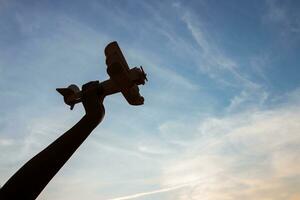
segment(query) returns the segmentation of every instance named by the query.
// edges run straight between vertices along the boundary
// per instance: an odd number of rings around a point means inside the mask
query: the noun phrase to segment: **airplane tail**
[[[71,106],[70,109],[72,110],[74,106],[77,102],[76,101],[78,98],[78,94],[80,93],[80,89],[75,85],[73,84],[71,85],[66,88],[56,88],[57,92],[58,92],[64,97],[64,101],[66,104]]]

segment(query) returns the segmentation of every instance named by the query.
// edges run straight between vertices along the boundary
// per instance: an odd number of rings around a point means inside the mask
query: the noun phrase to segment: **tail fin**
[[[80,89],[75,85],[71,85],[67,88],[58,88],[56,89],[58,93],[59,92],[64,98],[64,101],[66,104],[71,106],[71,110],[72,110],[75,104],[78,97],[77,97],[80,91]]]

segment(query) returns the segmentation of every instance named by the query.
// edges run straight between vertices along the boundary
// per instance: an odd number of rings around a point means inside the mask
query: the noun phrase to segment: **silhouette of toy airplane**
[[[140,95],[138,85],[142,84],[144,85],[147,80],[146,74],[141,66],[140,68],[136,67],[130,69],[116,41],[114,41],[107,45],[104,51],[106,58],[107,72],[110,77],[109,79],[100,83],[98,87],[99,92],[105,96],[120,92],[121,92],[127,101],[131,105],[142,105],[144,102],[144,98]],[[71,110],[73,109],[75,104],[81,102],[83,94],[80,90],[77,85],[72,84],[66,88],[59,88],[55,89],[64,97],[64,102],[69,105]]]
[[[37,154],[21,167],[0,189],[0,200],[23,199],[29,200],[36,199],[49,182],[96,127],[97,127],[104,117],[105,111],[103,104],[104,97],[118,92],[121,92],[130,105],[140,105],[144,103],[144,98],[140,95],[138,85],[143,84],[147,81],[146,75],[142,67],[139,68],[135,67],[130,69],[116,41],[106,45],[105,52],[107,68],[107,72],[110,78],[104,82],[94,81],[88,82],[82,86],[82,91],[75,85],[71,85],[67,88],[57,88],[58,92],[63,95],[66,104],[73,108],[76,103],[82,102],[86,114],[71,128]]]

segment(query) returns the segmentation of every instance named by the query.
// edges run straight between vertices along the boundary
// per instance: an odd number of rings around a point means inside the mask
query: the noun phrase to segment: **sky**
[[[294,0],[279,1],[275,0],[232,0],[150,1],[108,0],[32,1],[0,0],[0,185],[2,185],[27,161],[75,124],[85,114],[82,105],[77,105],[71,112],[54,88],[76,84],[80,86],[88,81],[108,79],[103,49],[110,41],[118,41],[130,67],[142,65],[147,73],[149,81],[139,89],[145,100],[145,105],[136,107],[130,106],[120,94],[109,96],[103,101],[107,112],[104,119],[42,192],[37,199],[77,200],[81,199],[102,200],[123,200],[127,199],[148,200],[232,200],[236,199],[253,200],[300,200],[300,11],[300,1]]]

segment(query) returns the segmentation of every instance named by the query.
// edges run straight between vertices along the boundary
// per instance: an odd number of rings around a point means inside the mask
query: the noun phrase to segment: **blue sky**
[[[282,199],[295,200],[300,198],[300,76],[299,58],[300,50],[300,2],[295,0],[279,1],[274,0],[256,1],[96,1],[26,1],[0,0],[0,172],[0,185],[4,184],[7,179],[29,159],[76,123],[84,113],[81,105],[77,105],[73,111],[69,110],[55,89],[73,83],[81,85],[91,80],[107,80],[103,49],[108,43],[117,40],[130,66],[143,65],[150,81],[140,89],[145,99],[145,105],[138,107],[129,106],[120,94],[105,98],[106,115],[103,121],[44,190],[38,199],[81,199],[114,200],[129,199],[176,200],[199,199],[211,200],[238,199]]]

